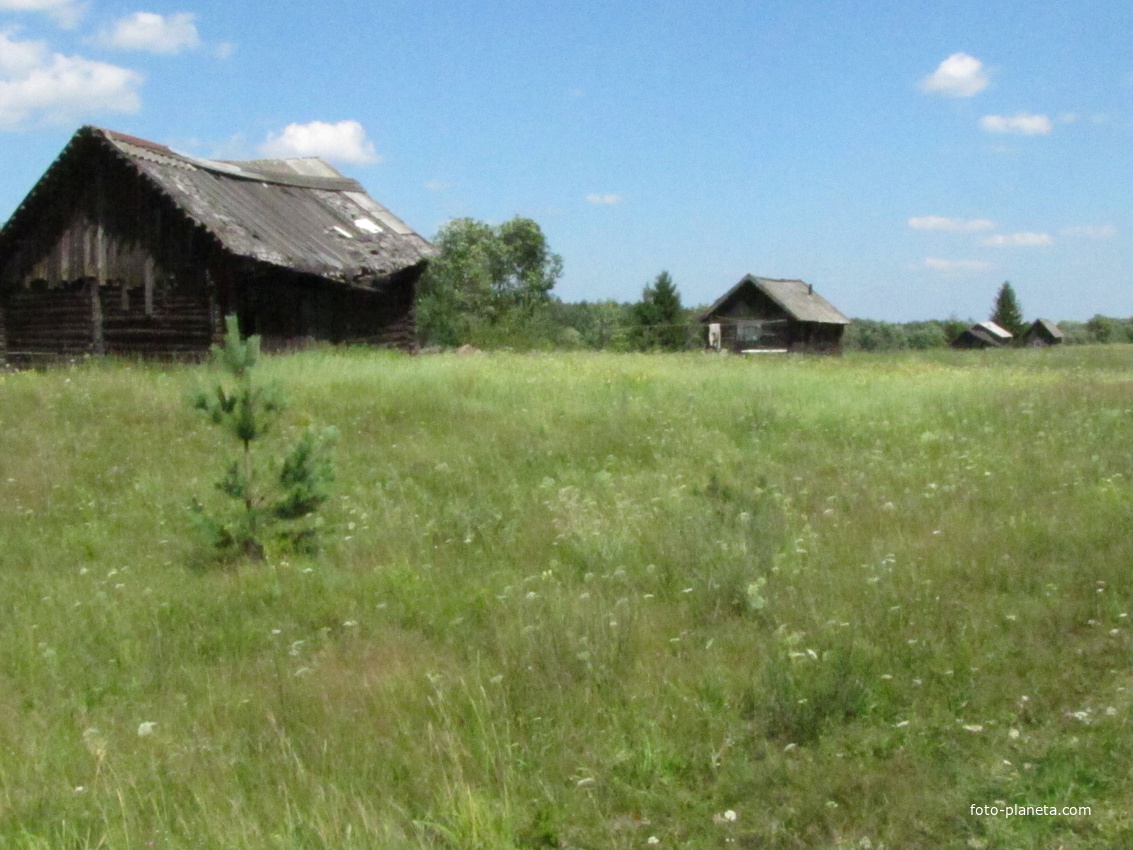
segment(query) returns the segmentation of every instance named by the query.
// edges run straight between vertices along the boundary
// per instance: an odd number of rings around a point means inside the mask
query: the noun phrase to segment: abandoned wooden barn
[[[815,291],[812,286],[800,280],[770,279],[747,275],[716,301],[700,318],[700,322],[708,326],[710,346],[719,350],[738,352],[800,352],[841,353],[844,330],[851,321]]]
[[[368,195],[360,185],[317,158],[218,162],[177,153],[166,146],[87,125],[74,136],[0,232],[0,354],[19,355],[125,352],[192,355],[202,353],[223,330],[223,315],[236,313],[244,333],[260,333],[269,347],[319,340],[411,348],[415,343],[414,304],[416,283],[436,249]]]
[[[1043,347],[1062,344],[1065,338],[1063,332],[1056,323],[1048,319],[1038,318],[1019,336],[1019,345],[1023,347]]]
[[[956,338],[951,341],[950,346],[955,349],[981,349],[1002,347],[1010,343],[1013,337],[1011,333],[992,321],[985,321],[974,324],[960,333]]]

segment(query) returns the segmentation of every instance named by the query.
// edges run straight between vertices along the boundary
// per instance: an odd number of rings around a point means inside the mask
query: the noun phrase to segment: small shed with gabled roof
[[[1009,344],[1014,337],[1011,333],[994,322],[989,320],[975,324],[960,333],[949,345],[955,349],[973,349],[996,348]]]
[[[1065,338],[1064,334],[1056,323],[1047,319],[1038,318],[1020,335],[1019,344],[1024,347],[1043,347],[1062,344]]]
[[[25,355],[120,352],[199,355],[223,332],[223,315],[236,313],[244,333],[260,333],[269,347],[313,339],[411,348],[415,343],[414,306],[416,283],[436,249],[351,180],[318,158],[222,162],[181,154],[163,145],[88,125],[79,129],[0,232],[0,352]]]
[[[700,321],[710,328],[709,336],[717,349],[738,352],[802,352],[841,353],[844,330],[851,321],[814,290],[813,286],[800,280],[763,278],[748,274],[732,287],[701,316]]]

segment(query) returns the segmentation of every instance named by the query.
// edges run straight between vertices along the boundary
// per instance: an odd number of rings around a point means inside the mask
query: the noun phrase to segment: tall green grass
[[[324,554],[313,560],[279,555],[232,572],[207,570],[186,507],[222,473],[216,438],[185,403],[204,368],[114,362],[0,376],[0,846],[19,848],[632,848],[650,846],[803,848],[1106,848],[1133,844],[1129,774],[1133,691],[1128,613],[1133,609],[1133,348],[1118,346],[1066,350],[745,360],[703,355],[500,355],[412,357],[332,349],[267,360],[264,366],[294,400],[287,428],[334,424],[341,434]],[[972,817],[971,805],[1091,806],[1090,816]]]

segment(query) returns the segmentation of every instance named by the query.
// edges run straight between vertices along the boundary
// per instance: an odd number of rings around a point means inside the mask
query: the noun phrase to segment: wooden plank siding
[[[224,315],[238,314],[244,334],[260,333],[267,347],[284,348],[314,340],[370,344],[415,349],[414,303],[416,284],[433,249],[403,225],[406,234],[327,234],[323,219],[339,221],[323,204],[328,196],[345,205],[331,189],[260,183],[249,173],[235,180],[165,150],[135,139],[128,143],[96,128],[83,128],[0,232],[0,351],[15,355],[102,353],[201,355],[224,334]],[[381,274],[362,266],[337,270],[345,279],[328,279],[319,264],[341,262],[322,248],[326,240],[383,263],[387,251],[411,264]],[[233,235],[271,249],[268,259],[232,250]],[[307,241],[268,244],[266,239],[293,232]],[[346,213],[378,215],[370,209],[348,207]],[[300,202],[312,225],[291,207]],[[338,230],[346,233],[352,219],[344,219]]]

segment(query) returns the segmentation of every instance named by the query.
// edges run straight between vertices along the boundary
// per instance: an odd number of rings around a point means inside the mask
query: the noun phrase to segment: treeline
[[[537,222],[518,216],[497,226],[466,218],[452,220],[443,226],[432,242],[440,251],[423,277],[418,294],[416,317],[420,344],[425,347],[455,347],[468,344],[479,348],[635,350],[677,350],[700,347],[702,334],[695,321],[695,312],[682,307],[678,289],[668,272],[663,271],[643,289],[640,301],[625,304],[614,301],[564,303],[550,293],[562,272],[562,258],[551,250]]]
[[[952,318],[945,320],[935,320],[895,323],[866,319],[855,319],[847,329],[844,338],[844,348],[848,351],[881,351],[922,350],[947,347],[954,338],[977,321]],[[1057,323],[1063,332],[1065,344],[1084,344],[1122,342],[1133,342],[1133,318],[1121,319],[1097,315],[1087,321],[1061,321]]]
[[[581,349],[614,351],[695,350],[706,347],[707,329],[697,321],[708,306],[684,307],[676,284],[666,270],[645,285],[637,302],[604,301],[567,303],[551,294],[563,268],[562,258],[551,250],[541,229],[532,219],[517,217],[496,226],[465,217],[447,222],[433,239],[440,255],[431,262],[418,291],[417,322],[420,346],[446,348],[468,345],[487,349],[510,348],[521,350]],[[848,351],[890,351],[944,348],[976,320],[949,319],[896,323],[865,319],[854,320],[845,331],[844,349]],[[1133,342],[1133,320],[1096,316],[1085,322],[1064,321],[1059,323],[1068,344]],[[1009,282],[1003,283],[996,297],[991,314],[992,319],[1017,335],[1026,327],[1021,306]]]

